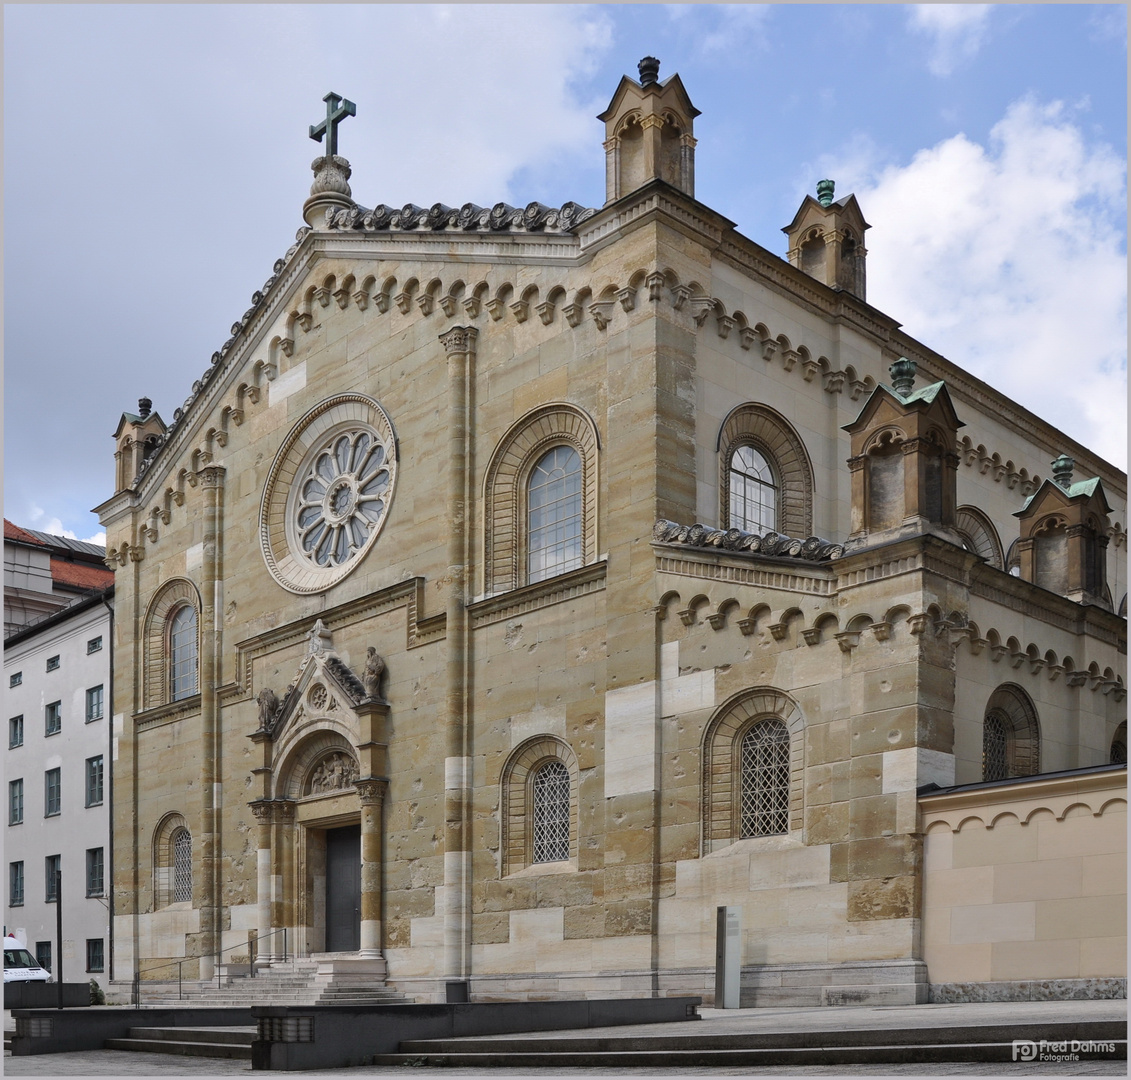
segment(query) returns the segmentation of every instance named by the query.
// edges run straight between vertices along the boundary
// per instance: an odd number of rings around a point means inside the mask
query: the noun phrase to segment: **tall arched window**
[[[489,594],[512,589],[595,563],[598,558],[598,471],[599,441],[596,426],[586,412],[571,404],[557,401],[532,410],[512,425],[493,452],[484,477],[484,593]]]
[[[991,711],[985,716],[983,735],[983,781],[997,781],[1006,779],[1008,775],[1009,739],[1006,721],[998,711]]]
[[[566,861],[570,854],[570,777],[566,767],[560,760],[550,760],[536,770],[532,782],[533,836],[532,863],[542,863]]]
[[[191,836],[187,828],[179,828],[174,833],[171,841],[173,853],[173,902],[192,901],[192,853]]]
[[[769,719],[755,724],[743,737],[741,747],[741,805],[740,836],[744,838],[788,833],[789,824],[789,791],[790,757],[789,734],[784,723],[777,719]]]
[[[562,445],[553,448],[536,462],[527,483],[527,578],[529,582],[536,582],[581,566],[583,562],[582,535],[583,512],[582,499],[582,465],[580,456],[572,446]]]
[[[174,578],[164,583],[153,596],[146,613],[144,627],[144,674],[142,690],[142,708],[148,710],[191,698],[198,693],[199,627],[200,597],[193,583],[183,578]]]
[[[783,416],[767,406],[751,402],[736,407],[727,417],[720,429],[717,444],[720,494],[719,523],[722,528],[736,528],[760,534],[771,530],[802,539],[812,533],[814,494],[813,469],[801,438]]]
[[[175,610],[169,621],[169,642],[168,649],[170,682],[169,691],[170,700],[175,701],[189,697],[197,692],[198,646],[196,609],[186,603]]]
[[[778,490],[771,466],[763,455],[753,446],[741,445],[731,455],[729,493],[730,503],[729,526],[753,533],[762,534],[777,530],[777,512]]]
[[[1110,764],[1126,764],[1128,759],[1127,752],[1127,725],[1125,720],[1119,725],[1111,744],[1109,758]]]

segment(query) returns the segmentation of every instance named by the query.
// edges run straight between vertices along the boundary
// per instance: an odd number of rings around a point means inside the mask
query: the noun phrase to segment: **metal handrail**
[[[243,948],[245,943],[237,944],[215,952],[156,964],[144,969],[145,974],[177,965],[178,1000],[183,1000],[183,964],[191,962],[198,962],[206,957],[216,960],[218,968],[224,952],[231,952],[236,949]],[[288,928],[282,927],[260,937],[249,936],[246,943],[249,961],[249,977],[255,977],[255,963],[259,953],[259,945],[281,933],[283,937],[283,951],[281,959],[285,963],[289,957],[288,944]],[[136,1009],[141,1007],[141,977],[143,969],[135,967],[132,990],[133,1005]],[[220,988],[220,973],[217,969],[217,988]]]

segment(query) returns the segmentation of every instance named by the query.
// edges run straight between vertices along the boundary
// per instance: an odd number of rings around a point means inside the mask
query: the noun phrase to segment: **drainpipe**
[[[109,620],[107,647],[110,660],[108,667],[107,689],[104,698],[104,716],[108,724],[108,743],[106,757],[106,801],[108,818],[107,856],[104,867],[104,880],[110,884],[107,890],[108,926],[108,961],[106,975],[108,984],[114,980],[114,850],[114,778],[114,664],[113,660],[115,647],[114,628],[114,608],[107,600],[114,592],[114,585],[102,592],[100,599],[107,611]]]
[[[477,330],[469,327],[454,327],[440,337],[447,356],[449,399],[449,429],[448,554],[446,620],[446,697],[444,837],[444,974],[447,981],[464,982],[469,974],[469,945],[467,924],[470,914],[470,848],[468,804],[470,783],[467,722],[467,674],[468,652],[466,605],[469,535],[469,499],[468,394]]]

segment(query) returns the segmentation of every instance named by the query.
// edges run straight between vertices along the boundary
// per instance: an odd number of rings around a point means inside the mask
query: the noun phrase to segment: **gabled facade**
[[[1125,623],[1105,597],[1088,604],[1008,572],[1016,514],[1066,440],[1057,431],[912,338],[863,299],[863,219],[853,199],[829,207],[828,242],[855,229],[852,284],[763,250],[693,196],[693,107],[682,85],[642,64],[640,83],[624,79],[606,113],[606,206],[358,206],[345,157],[318,157],[305,226],[137,471],[100,508],[117,577],[116,697],[123,796],[116,804],[115,938],[122,968],[160,979],[176,958],[199,955],[202,978],[256,936],[260,964],[274,961],[284,927],[290,947],[431,1000],[463,981],[474,998],[697,992],[713,987],[715,906],[742,907],[748,1001],[925,1001],[930,976],[922,955],[923,847],[916,788],[983,780],[985,716],[1036,717],[1040,753],[1015,751],[1008,768],[1063,769],[1106,762],[1124,716]],[[1113,595],[1124,594],[1125,477],[1075,444],[1068,448],[1112,501],[1107,574]],[[928,389],[880,387],[903,357]]]

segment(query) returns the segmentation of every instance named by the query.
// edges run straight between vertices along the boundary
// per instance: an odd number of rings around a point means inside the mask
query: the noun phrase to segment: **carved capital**
[[[444,347],[446,354],[465,354],[474,350],[476,340],[478,332],[476,328],[470,327],[457,326],[452,328],[439,336],[440,340]]]
[[[336,154],[331,157],[325,156],[314,159],[311,168],[315,175],[310,192],[311,196],[327,193],[333,193],[350,197],[352,193],[348,181],[352,175],[348,159]]]
[[[387,779],[372,777],[355,780],[355,787],[357,791],[360,803],[365,806],[378,806],[383,803],[388,785]]]
[[[265,800],[257,800],[248,804],[249,805],[256,820],[261,823],[270,823],[273,819],[273,804]]]
[[[199,470],[197,474],[204,489],[208,490],[222,487],[226,470],[223,466],[217,465],[209,465]]]

